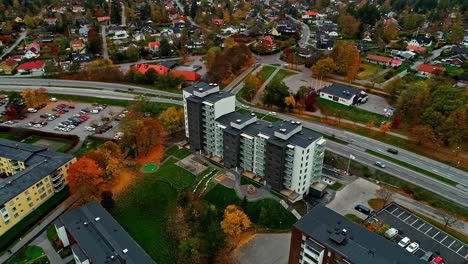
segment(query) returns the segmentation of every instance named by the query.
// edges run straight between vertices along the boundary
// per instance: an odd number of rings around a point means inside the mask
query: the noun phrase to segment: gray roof
[[[26,166],[25,169],[3,180],[0,179],[0,205],[4,204],[46,176],[51,174],[66,163],[74,158],[73,155],[49,151],[46,148],[4,139],[0,139],[0,157],[1,157],[24,162]]]
[[[323,137],[322,135],[306,129],[303,129],[299,132],[293,135],[287,140],[280,139],[274,136],[275,131],[280,133],[279,129],[286,129],[286,132],[280,132],[283,133],[287,133],[294,129],[298,124],[293,124],[289,122],[283,121],[279,121],[272,123],[265,121],[261,120],[257,120],[257,121],[247,126],[240,130],[240,132],[252,136],[256,136],[260,133],[264,134],[270,137],[267,141],[274,144],[282,146],[289,144],[297,145],[304,148],[308,146],[313,142]],[[242,114],[237,112],[233,112],[222,116],[216,119],[216,121],[226,126],[230,129],[235,130],[238,129],[230,127],[230,122],[234,122],[238,119],[247,120],[251,118],[251,114],[247,113]]]
[[[335,83],[333,83],[333,84],[327,87],[320,90],[320,92],[322,92],[333,95],[339,97],[344,98],[348,100],[352,98],[354,95],[358,95],[361,91],[362,90],[357,89],[347,86]]]
[[[142,264],[153,264],[155,263],[147,253],[141,248],[109,213],[97,202],[94,201],[63,215],[56,221],[55,225],[63,224],[74,239],[81,250],[82,257],[89,258],[91,263]]]
[[[178,64],[177,63],[176,61],[162,61],[157,64],[158,65],[163,66],[171,69]]]
[[[220,100],[228,97],[235,96],[234,94],[221,90],[210,94],[203,97],[201,101],[206,101],[209,102],[214,103]],[[203,82],[199,82],[183,89],[183,90],[192,94],[192,96],[188,97],[187,100],[188,100],[192,97],[198,97],[194,95],[194,89],[196,89],[201,92],[206,91],[204,90],[209,90],[213,89],[213,86],[207,83]],[[199,101],[201,100],[195,99],[197,100],[192,100],[195,101]]]
[[[405,263],[419,264],[426,263],[400,247],[386,239],[349,220],[343,216],[324,206],[319,204],[300,220],[294,226],[310,236],[321,244],[332,249],[354,263],[404,264]],[[339,231],[346,229],[346,235],[343,237]],[[336,242],[343,240],[342,244]]]

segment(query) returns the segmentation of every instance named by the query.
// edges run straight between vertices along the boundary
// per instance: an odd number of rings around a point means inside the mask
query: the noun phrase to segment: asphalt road
[[[109,58],[107,45],[106,32],[106,26],[103,25],[104,26],[101,26],[102,45],[102,51],[104,60]]]
[[[0,56],[0,60],[3,59],[4,56],[8,54],[16,48],[26,36],[27,35],[27,31],[26,30],[22,32],[21,33],[19,37],[10,47],[5,50],[4,51],[2,55]]]

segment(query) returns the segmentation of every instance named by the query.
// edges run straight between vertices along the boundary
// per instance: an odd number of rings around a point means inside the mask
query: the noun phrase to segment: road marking
[[[411,225],[415,224],[419,219],[416,219]]]
[[[406,212],[404,211],[399,215],[397,216],[398,218]]]
[[[438,243],[441,243],[449,236],[447,236]]]
[[[417,229],[420,230],[420,228],[424,226],[425,224],[425,222],[423,222],[423,224]]]
[[[455,240],[447,247],[449,248],[457,241]]]
[[[432,237],[435,241],[434,237],[436,236],[441,232],[439,231],[433,236]]]
[[[399,209],[398,207],[394,209],[391,213],[392,214]]]
[[[464,246],[465,245],[460,245],[462,246],[455,252],[458,253]]]
[[[431,227],[424,233],[426,234],[433,228]]]
[[[406,222],[406,220],[407,220],[413,215],[410,215],[405,219],[402,221]]]

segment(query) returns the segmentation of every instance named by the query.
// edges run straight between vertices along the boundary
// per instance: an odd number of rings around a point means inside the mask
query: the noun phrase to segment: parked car
[[[437,257],[436,257],[429,263],[432,264],[444,264],[443,258],[439,256]]]
[[[50,101],[53,102],[57,102],[57,98],[51,98]]]
[[[68,108],[71,109],[75,109],[75,106],[71,105],[69,105]]]
[[[30,113],[36,113],[37,111],[37,109],[33,108],[28,108],[27,112],[28,111]]]
[[[43,114],[39,116],[42,118],[48,118],[49,116],[49,114],[45,113],[47,114]]]
[[[93,114],[98,114],[99,112],[99,110],[95,109],[93,111],[92,109],[90,113]]]
[[[374,217],[374,218],[371,219],[367,222],[370,223],[379,222],[379,220],[378,219]]]
[[[4,124],[10,125],[15,123],[16,122],[9,120],[11,121],[6,121]]]
[[[356,205],[354,209],[364,214],[369,215],[371,213],[371,209],[363,205]]]
[[[391,228],[387,230],[384,235],[386,238],[391,239],[395,237],[399,232],[396,228]]]
[[[406,249],[408,252],[413,253],[418,249],[419,249],[419,244],[417,242],[413,242],[407,246]]]
[[[397,153],[398,155],[398,150],[392,148],[388,148],[387,151],[388,152],[396,155]]]
[[[31,127],[35,128],[42,128],[42,125],[40,124],[36,124]]]
[[[420,259],[425,261],[428,262],[429,262],[434,259],[434,255],[433,252],[429,251],[426,251],[424,255],[421,257],[420,258]]]
[[[386,165],[379,161],[377,161],[376,160],[375,165],[381,168],[385,168],[386,166]]]
[[[25,115],[21,115],[17,117],[17,119],[22,120],[23,120],[27,117]]]
[[[398,245],[403,248],[404,248],[409,245],[411,241],[409,237],[405,237],[399,241]]]

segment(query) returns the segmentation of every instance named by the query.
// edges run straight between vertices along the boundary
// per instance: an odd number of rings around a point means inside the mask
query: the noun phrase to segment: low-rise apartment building
[[[359,225],[352,222],[345,217],[324,206],[319,204],[293,226],[291,239],[289,259],[289,264],[326,264],[330,263],[343,264],[389,264],[402,263],[421,264],[426,263],[396,244],[374,233]]]
[[[217,84],[198,83],[183,90],[186,135],[192,151],[204,154],[221,163],[227,168],[232,169],[286,195],[293,202],[301,199],[310,192],[311,186],[314,191],[322,192],[321,177],[325,147],[325,141],[321,135],[303,128],[301,123],[293,121],[289,122],[279,121],[272,123],[261,120],[253,113],[240,113],[235,111],[235,95],[221,90]]]
[[[54,224],[59,238],[65,247],[70,246],[72,250],[74,259],[77,264],[103,264],[107,263],[126,264],[156,264],[151,258],[130,236],[114,218],[97,202],[94,201],[63,215],[56,220]]]
[[[67,183],[67,169],[77,159],[71,155],[49,151],[44,147],[31,145],[9,140],[0,139],[0,236],[1,236],[56,193],[61,191]]]

